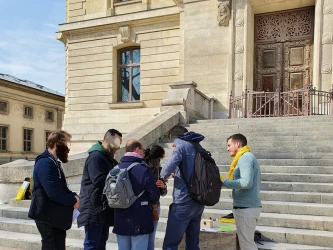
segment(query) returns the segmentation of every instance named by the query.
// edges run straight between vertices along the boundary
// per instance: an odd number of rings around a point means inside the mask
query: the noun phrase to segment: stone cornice
[[[9,88],[20,91],[23,93],[30,93],[39,96],[41,96],[55,100],[63,102],[65,101],[65,97],[60,96],[49,93],[35,89],[25,86],[14,83],[9,82],[4,80],[0,80],[0,86],[8,87]]]
[[[59,26],[59,32],[57,32],[57,39],[63,42],[67,41],[66,40],[66,36],[68,35],[99,31],[102,30],[118,28],[125,25],[129,24],[137,26],[150,23],[167,22],[175,20],[179,20],[179,9],[176,5],[172,7],[162,8],[148,11],[144,11],[133,13],[108,17],[98,18],[94,19],[75,22],[71,23],[61,24]]]

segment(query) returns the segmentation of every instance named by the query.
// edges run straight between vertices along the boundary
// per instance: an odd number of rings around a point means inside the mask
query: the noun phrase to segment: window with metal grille
[[[0,151],[5,151],[9,150],[7,148],[7,143],[8,131],[8,127],[2,126],[0,126]]]
[[[46,111],[45,116],[45,120],[48,121],[53,121],[54,117],[54,115],[53,111]]]
[[[31,118],[33,117],[33,108],[28,106],[25,106],[24,109],[24,117]]]
[[[8,103],[4,101],[0,101],[0,113],[6,114],[7,112],[8,114]]]
[[[33,130],[29,129],[24,129],[24,152],[31,152],[32,150],[32,140]]]
[[[123,102],[140,101],[140,47],[130,47],[130,48],[126,48],[119,51],[118,70],[118,83],[119,81],[118,90],[118,102]]]

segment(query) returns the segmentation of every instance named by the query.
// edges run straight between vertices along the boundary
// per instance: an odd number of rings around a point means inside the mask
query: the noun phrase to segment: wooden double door
[[[255,59],[254,90],[258,91],[273,92],[278,91],[285,92],[303,88],[311,83],[311,57],[311,53],[313,37],[314,7],[307,7],[307,8],[264,14],[255,16]]]

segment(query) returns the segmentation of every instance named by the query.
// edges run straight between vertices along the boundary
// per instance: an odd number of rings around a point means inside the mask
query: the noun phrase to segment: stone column
[[[332,79],[332,56],[333,30],[332,31],[333,23],[333,0],[324,0],[323,5],[323,21],[322,40],[322,45],[321,72],[321,90],[328,91],[331,89]]]

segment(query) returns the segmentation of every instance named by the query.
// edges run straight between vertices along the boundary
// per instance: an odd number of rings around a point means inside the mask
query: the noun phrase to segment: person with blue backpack
[[[121,159],[118,167],[120,170],[125,169],[129,169],[128,174],[134,194],[137,198],[131,206],[127,208],[114,208],[114,226],[113,231],[116,235],[119,250],[146,250],[148,246],[149,236],[154,230],[152,203],[156,203],[160,197],[160,192],[153,177],[150,167],[146,163],[144,159],[145,154],[145,150],[143,146],[139,141],[132,139],[127,142],[125,147],[126,153]],[[137,163],[133,168],[133,163]]]

